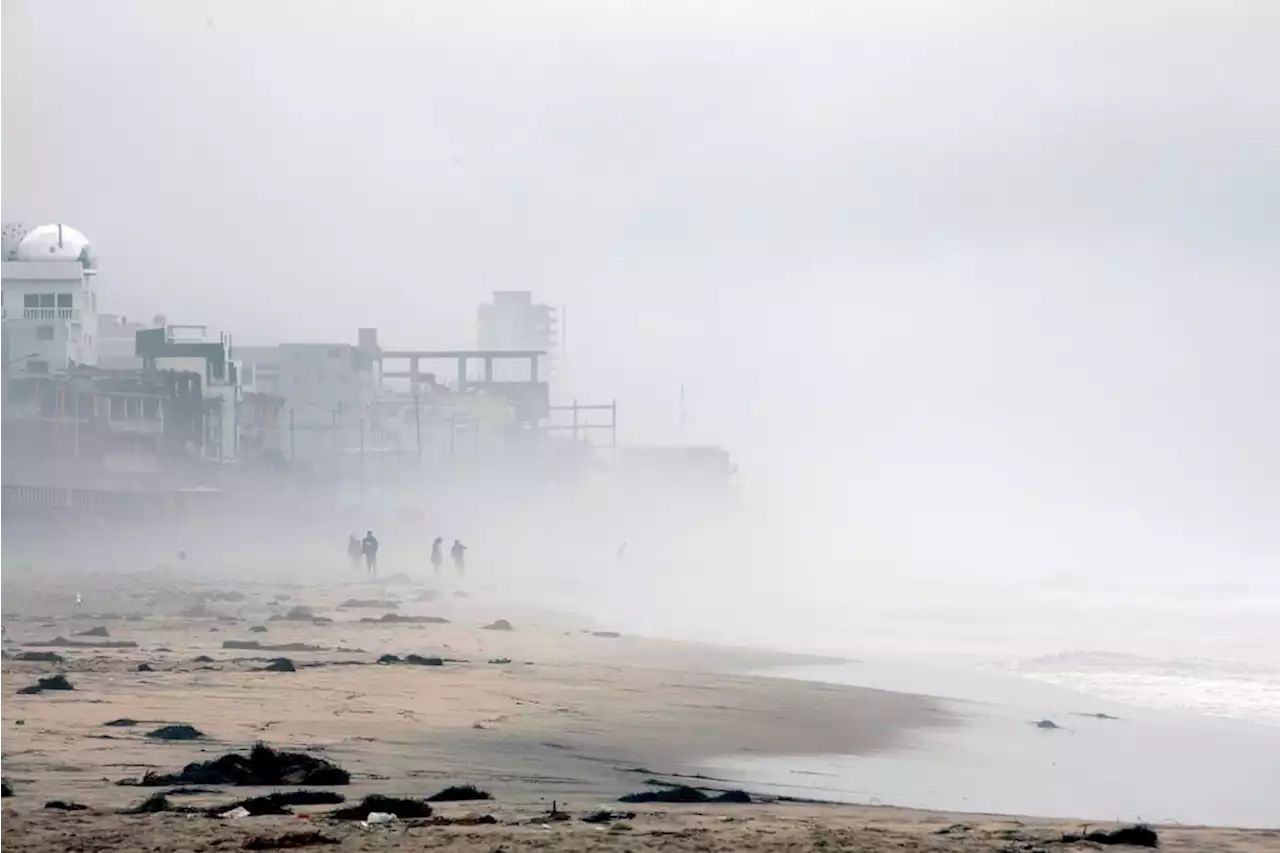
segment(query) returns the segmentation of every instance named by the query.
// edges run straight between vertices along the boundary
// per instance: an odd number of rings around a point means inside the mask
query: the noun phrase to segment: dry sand
[[[816,849],[1011,850],[1066,849],[1053,841],[1080,827],[1064,823],[941,815],[881,808],[791,803],[625,807],[638,815],[618,826],[542,819],[553,801],[576,816],[647,786],[650,777],[678,781],[712,755],[873,753],[908,744],[919,729],[959,724],[927,697],[737,674],[773,664],[805,662],[797,656],[594,634],[572,615],[492,610],[480,602],[446,596],[427,601],[417,586],[356,584],[318,589],[260,585],[235,590],[244,600],[219,600],[226,591],[161,574],[76,582],[91,606],[76,614],[66,586],[8,573],[3,587],[7,654],[52,649],[67,658],[61,665],[4,660],[3,759],[16,795],[3,801],[6,850],[238,850],[247,838],[316,829],[341,843],[326,849],[392,849],[448,846],[488,851],[536,848],[714,850]],[[443,815],[494,814],[497,826],[407,826],[366,829],[324,818],[325,807],[299,807],[310,819],[255,817],[234,821],[171,814],[126,816],[115,813],[156,790],[113,784],[248,748],[255,740],[324,756],[353,772],[352,785],[339,789],[351,800],[373,792],[422,797],[456,781],[475,784],[495,794],[493,803],[445,805]],[[1165,849],[1280,850],[1280,834],[1175,828],[1161,831]],[[209,737],[193,742],[152,741],[144,734],[162,723],[190,723]],[[226,640],[314,644],[322,651],[243,651],[222,649]],[[19,696],[15,691],[53,672],[64,672],[77,689]],[[262,791],[242,788],[183,798],[183,805],[211,806]],[[375,663],[383,653],[440,655],[442,667]],[[137,642],[136,648],[32,647],[59,636],[78,642]],[[388,624],[359,621],[384,615],[448,617],[448,624]],[[270,620],[304,604],[332,622]],[[347,598],[397,600],[398,607],[342,608]],[[47,800],[75,801],[90,810],[66,814],[42,808]],[[293,659],[297,672],[262,672],[269,658]],[[124,716],[141,722],[133,728],[105,727],[104,723]],[[511,620],[514,631],[480,627],[498,617]],[[99,624],[108,638],[73,636]]]

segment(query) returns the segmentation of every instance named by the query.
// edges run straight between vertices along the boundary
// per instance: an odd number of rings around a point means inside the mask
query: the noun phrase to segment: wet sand
[[[553,802],[576,816],[648,786],[647,779],[678,781],[712,756],[888,755],[960,723],[940,702],[917,695],[745,674],[763,667],[813,663],[801,656],[591,633],[600,628],[572,615],[486,606],[482,601],[437,595],[417,584],[335,584],[319,590],[262,584],[218,589],[163,572],[76,581],[87,607],[76,613],[66,584],[6,572],[3,603],[7,658],[3,667],[4,774],[16,791],[4,804],[6,849],[191,850],[238,848],[245,837],[314,828],[341,842],[339,849],[453,846],[459,849],[778,849],[835,846],[845,849],[996,850],[1017,843],[1043,844],[1079,827],[1063,822],[1022,822],[861,807],[789,803],[629,807],[638,815],[617,828],[541,818]],[[351,801],[373,792],[422,797],[452,783],[471,783],[493,793],[492,803],[445,805],[440,813],[459,815],[478,810],[499,818],[497,827],[428,826],[362,829],[323,818],[326,807],[306,807],[311,819],[254,817],[236,821],[177,815],[118,815],[154,790],[114,784],[247,748],[256,740],[325,757],[352,772],[352,784],[338,789]],[[1219,830],[1178,830],[1165,845],[1168,849],[1262,850],[1280,846],[1280,836]],[[208,736],[200,741],[158,742],[144,734],[164,723],[190,723]],[[18,696],[15,691],[55,672],[64,672],[77,689]],[[182,798],[182,805],[211,806],[256,793],[252,787]],[[224,649],[224,641],[315,645],[321,650],[284,651]],[[376,663],[382,654],[443,657],[441,666]],[[34,646],[61,637],[79,643],[133,642],[128,648]],[[56,651],[63,663],[34,663],[8,659],[23,651]],[[367,622],[387,615],[449,619],[433,624]],[[75,801],[90,809],[69,814],[42,809],[48,800]],[[308,606],[322,621],[277,619],[296,606]],[[272,657],[292,659],[296,672],[261,671]],[[500,617],[513,623],[510,632],[481,627]],[[351,598],[397,603],[343,608]],[[104,727],[118,717],[138,720],[135,727]],[[109,637],[75,636],[99,625]]]

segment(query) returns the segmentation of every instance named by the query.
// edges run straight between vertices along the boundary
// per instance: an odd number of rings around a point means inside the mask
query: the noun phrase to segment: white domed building
[[[97,354],[95,336],[98,328],[96,262],[90,241],[81,232],[65,224],[55,223],[29,229],[18,223],[3,224],[3,316],[7,374],[57,373],[78,365],[97,365]]]

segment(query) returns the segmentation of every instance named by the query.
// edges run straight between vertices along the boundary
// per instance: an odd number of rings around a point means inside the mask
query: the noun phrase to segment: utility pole
[[[416,381],[414,382],[413,396],[415,412],[415,445],[418,465],[421,469],[422,461],[422,446],[421,427],[420,412],[419,389]]]
[[[291,407],[289,411],[289,437],[290,457],[291,461],[296,459],[296,439],[295,416],[295,410]]]
[[[360,505],[362,509],[365,503],[365,420],[362,414],[360,422],[360,443],[359,447],[360,451],[359,474],[360,498]]]

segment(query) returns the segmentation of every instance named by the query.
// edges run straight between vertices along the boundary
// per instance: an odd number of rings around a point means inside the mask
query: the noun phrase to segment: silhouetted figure
[[[360,562],[363,549],[361,540],[357,538],[354,534],[349,534],[347,546],[347,554],[352,570],[358,569]]]
[[[371,579],[376,578],[377,572],[377,554],[379,547],[378,541],[370,529],[366,534],[361,543],[361,551],[364,557],[368,574]]]
[[[456,538],[451,550],[451,556],[453,560],[457,574],[461,576],[465,574],[465,553],[468,547],[464,545]]]
[[[433,541],[430,559],[435,574],[439,575],[443,562],[443,554],[442,550],[443,540],[440,536]]]

